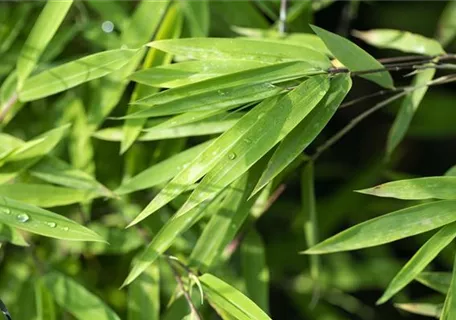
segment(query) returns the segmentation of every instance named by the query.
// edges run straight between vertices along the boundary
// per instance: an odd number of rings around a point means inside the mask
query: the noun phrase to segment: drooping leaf
[[[366,221],[350,228],[320,243],[304,252],[308,254],[321,254],[366,248],[391,242],[435,229],[452,222],[456,221],[456,201],[452,200],[441,201],[423,204],[403,209]]]
[[[330,119],[334,114],[351,87],[351,78],[346,75],[339,75],[331,79],[330,87],[324,98],[320,102],[290,133],[281,143],[271,158],[267,167],[253,193],[257,192],[261,189],[288,166],[294,159],[300,155],[303,151],[316,137],[326,125]]]
[[[456,236],[456,223],[452,223],[444,227],[426,242],[407,263],[399,272],[390,283],[382,296],[377,303],[380,304],[385,302],[416,278],[420,273],[439,253],[442,250],[453,241]]]
[[[26,79],[34,69],[41,55],[61,24],[65,17],[73,2],[72,0],[67,0],[63,1],[51,1],[47,2],[36,22],[23,46],[17,61],[18,83],[18,89],[20,90]]]
[[[112,72],[117,70],[129,62],[138,52],[138,50],[128,49],[116,49],[87,56],[44,71],[26,80],[19,93],[19,99],[24,102],[39,99],[68,89],[76,86],[82,83],[98,78],[102,77]]]
[[[446,295],[449,289],[451,281],[452,274],[449,272],[421,272],[415,279],[426,286]]]
[[[210,274],[206,273],[200,277],[200,280],[208,300],[217,307],[240,320],[249,320],[254,319],[258,320],[267,319],[271,319],[268,315],[243,294],[236,289],[225,282]]]
[[[20,232],[14,228],[11,227],[5,224],[0,224],[0,242],[8,242],[18,246],[27,246],[29,245]]]
[[[43,277],[46,286],[51,293],[53,298],[60,307],[69,312],[78,320],[96,319],[103,320],[120,320],[120,318],[98,297],[89,291],[82,285],[68,277],[56,272],[50,272]]]
[[[187,186],[195,182],[210,170],[211,174],[206,176],[190,197],[185,207],[181,208],[180,215],[192,207],[213,196],[245,172],[277,143],[282,139],[312,110],[321,99],[329,88],[329,81],[325,75],[310,78],[288,94],[280,99],[265,100],[245,115],[230,129],[215,140],[213,144],[191,162],[187,168],[181,171],[141,213],[130,225],[137,223],[170,201],[185,190]]]
[[[439,318],[442,311],[443,304],[419,303],[401,303],[399,304],[395,304],[395,307],[413,314],[437,318]]]
[[[128,295],[128,320],[160,320],[160,276],[158,264],[153,264],[134,282],[133,282],[129,288]]]
[[[88,241],[104,241],[104,239],[94,232],[61,215],[21,202],[15,200],[2,197],[0,201],[0,222],[15,228],[49,237],[67,240]]]
[[[357,71],[376,70],[384,68],[382,64],[358,46],[346,39],[340,36],[325,30],[316,26],[311,26],[313,30],[323,41],[336,58],[346,66],[349,70],[353,72]],[[394,86],[393,81],[388,71],[381,72],[376,72],[369,74],[364,74],[360,76],[381,86],[387,88],[393,88]]]
[[[246,289],[249,297],[264,311],[268,314],[269,308],[269,270],[266,261],[264,244],[259,234],[255,230],[251,230],[243,240],[241,247],[241,259],[243,275],[246,285]]]
[[[449,1],[445,7],[438,24],[437,34],[437,38],[441,44],[445,47],[452,42],[456,35],[456,3],[453,1]]]
[[[408,200],[439,199],[456,199],[456,195],[455,191],[456,185],[456,177],[448,176],[441,176],[439,177],[428,177],[402,180],[385,183],[368,189],[359,190],[356,192],[382,197],[387,197]]]
[[[402,102],[397,115],[391,128],[388,134],[387,147],[387,157],[389,157],[405,136],[414,115],[429,87],[424,85],[433,79],[436,69],[428,69],[420,71],[413,79],[412,86],[421,86],[423,87],[412,91],[406,96]]]
[[[252,60],[273,63],[277,63],[291,61],[304,61],[316,68],[324,70],[330,67],[328,58],[323,54],[309,48],[288,44],[271,43],[246,39],[208,38],[192,38],[188,39],[184,39],[153,41],[147,45],[176,55],[198,60]]]
[[[381,48],[395,49],[403,52],[428,55],[432,56],[435,55],[439,55],[445,53],[441,45],[435,40],[420,35],[405,31],[390,29],[373,29],[366,31],[354,31],[353,35],[373,46]]]

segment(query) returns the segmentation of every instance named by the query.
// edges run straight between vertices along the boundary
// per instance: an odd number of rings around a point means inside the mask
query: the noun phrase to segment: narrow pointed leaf
[[[35,284],[36,310],[37,308],[37,320],[53,320],[57,319],[54,301],[51,294],[45,285],[43,279],[39,279]]]
[[[389,29],[373,29],[366,31],[357,31],[353,32],[353,35],[371,45],[380,48],[396,49],[403,52],[420,54],[433,56],[445,53],[440,43],[433,39],[427,38],[423,36],[405,31]]]
[[[104,241],[104,239],[94,232],[61,215],[21,202],[15,200],[2,197],[0,201],[0,222],[15,228],[49,237],[67,240],[88,241]]]
[[[453,1],[449,1],[445,7],[438,24],[437,34],[437,38],[442,45],[445,46],[449,45],[454,39],[456,35],[456,3]]]
[[[454,316],[456,313],[456,297],[454,294],[456,291],[456,254],[455,256],[455,260],[453,266],[452,276],[450,285],[445,301],[440,319],[443,320],[451,320]]]
[[[18,246],[25,246],[23,247],[29,246],[29,245],[20,232],[16,229],[9,226],[5,224],[0,224],[0,242],[8,242]]]
[[[189,39],[165,40],[152,42],[147,45],[177,55],[186,57],[190,59],[203,60],[251,60],[275,63],[298,60],[307,62],[313,66],[322,69],[326,69],[330,66],[328,58],[323,54],[309,48],[287,44],[270,43],[252,40],[244,39],[208,38],[193,38]]]
[[[442,304],[419,303],[401,303],[399,304],[395,304],[395,307],[413,314],[437,318],[439,318],[442,311]]]
[[[456,176],[456,165],[452,167],[446,171],[444,175],[447,176]]]
[[[6,52],[12,45],[27,21],[32,8],[32,5],[28,3],[22,3],[21,5],[15,6],[11,8],[13,12],[7,16],[7,20],[2,26],[2,30],[0,30],[0,53]]]
[[[420,273],[440,252],[442,250],[453,241],[456,236],[456,223],[452,223],[444,227],[426,242],[407,263],[399,272],[390,283],[382,296],[377,303],[380,304],[385,302],[416,278]]]
[[[128,288],[128,320],[160,320],[160,276],[158,264],[153,264]]]
[[[73,2],[72,0],[67,0],[63,1],[51,1],[47,2],[34,25],[22,49],[17,62],[18,80],[18,88],[21,88],[25,80],[34,69],[41,55],[61,24],[65,17]]]
[[[268,314],[269,308],[269,271],[266,260],[264,244],[259,234],[255,230],[251,230],[244,239],[241,246],[241,259],[243,276],[246,284],[246,289],[249,297],[264,311]]]
[[[217,307],[240,320],[250,320],[252,319],[261,320],[272,319],[253,302],[239,291],[225,282],[210,274],[205,274],[200,277],[201,283],[208,300]]]
[[[448,292],[451,283],[451,279],[452,275],[450,272],[421,272],[415,279],[426,286],[446,295]]]
[[[103,224],[96,222],[88,224],[88,227],[102,237],[107,242],[89,242],[85,243],[85,251],[94,255],[99,255],[103,254],[108,255],[121,255],[126,254],[140,247],[144,244],[144,239],[137,229],[130,229],[126,230],[121,227],[109,227]]]
[[[98,297],[89,291],[82,285],[68,277],[56,272],[51,272],[43,277],[46,286],[52,294],[53,298],[60,307],[69,312],[78,320],[96,319],[103,320],[120,320],[120,318]]]
[[[288,166],[292,161],[298,157],[311,142],[315,139],[331,118],[351,88],[351,78],[346,75],[339,75],[330,80],[330,88],[323,99],[319,103],[290,133],[281,143],[271,158],[266,169],[263,174],[255,189],[254,194],[263,188],[268,183]]]
[[[192,37],[205,37],[209,34],[210,17],[210,13],[209,8],[210,0],[202,0],[200,1],[179,1],[182,7],[188,24],[190,35]]]
[[[19,94],[19,99],[24,102],[39,99],[63,91],[94,79],[102,77],[119,69],[126,64],[137,54],[138,50],[122,49],[116,49],[87,56],[44,71],[26,80]]]
[[[348,40],[340,36],[313,25],[311,27],[316,34],[321,38],[329,49],[337,59],[351,71],[360,71],[382,69],[383,65],[374,58],[372,56],[356,45]],[[376,83],[381,86],[387,88],[393,88],[394,86],[393,81],[388,71],[378,72],[370,74],[361,75],[361,77]]]
[[[412,86],[422,86],[424,87],[411,91],[403,100],[393,124],[388,134],[387,147],[386,146],[387,156],[389,157],[405,136],[415,113],[428,89],[428,86],[424,86],[427,83],[434,77],[436,70],[434,69],[429,69],[427,70],[423,70],[413,77]]]
[[[379,185],[368,189],[359,190],[356,192],[382,197],[396,198],[400,199],[409,200],[440,199],[456,199],[456,177],[448,176],[440,176],[438,177],[428,177],[394,181]]]
[[[452,222],[456,221],[456,201],[452,200],[444,200],[442,201],[434,202],[415,206],[393,212],[364,222],[350,228],[320,243],[304,252],[308,254],[321,254],[366,248],[391,242],[435,229]]]

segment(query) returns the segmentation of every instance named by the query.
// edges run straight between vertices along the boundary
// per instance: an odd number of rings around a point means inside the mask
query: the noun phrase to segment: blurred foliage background
[[[375,307],[375,302],[400,268],[429,237],[427,233],[386,245],[352,252],[324,255],[321,259],[321,282],[316,292],[310,277],[308,257],[296,253],[306,248],[300,215],[302,204],[300,181],[302,168],[296,168],[288,174],[279,197],[255,224],[264,242],[265,256],[270,275],[269,292],[270,315],[274,319],[314,319],[319,320],[366,319],[422,319],[398,310],[390,303]],[[388,163],[383,162],[387,134],[399,104],[394,105],[373,115],[361,123],[319,158],[315,165],[315,184],[320,239],[324,239],[362,221],[408,206],[410,202],[372,197],[352,192],[397,178],[440,175],[456,163],[456,96],[455,83],[430,88],[420,106],[405,139]],[[113,245],[75,243],[28,235],[29,248],[4,244],[1,249],[0,282],[0,296],[16,319],[34,319],[36,276],[51,267],[73,277],[117,312],[122,319],[127,319],[128,289],[119,289],[127,273],[132,258],[142,244],[141,237],[129,229],[132,234],[117,236],[114,230],[108,237]],[[98,181],[112,190],[118,187],[122,180],[139,172],[187,146],[196,144],[207,139],[197,137],[135,143],[127,153],[120,156],[118,143],[83,137],[92,111],[97,105],[97,86],[101,86],[102,80],[93,80],[66,93],[30,102],[24,107],[16,105],[2,121],[0,130],[24,140],[28,140],[59,125],[69,122],[73,123],[70,133],[52,152],[78,168],[95,175]],[[378,58],[401,56],[397,51],[376,49],[350,36],[350,31],[387,28],[411,31],[429,37],[434,37],[446,1],[330,1],[314,12],[311,1],[290,1],[290,6],[300,2],[303,8],[287,26],[287,32],[310,32],[309,23],[346,36]],[[138,3],[134,1],[76,1],[41,60],[49,65],[115,47],[122,23],[131,15]],[[210,1],[208,16],[196,15],[197,19],[208,19],[208,35],[216,37],[236,37],[232,26],[251,28],[272,28],[279,15],[280,1],[215,1]],[[156,190],[146,190],[117,199],[100,199],[51,209],[83,224],[90,216],[89,226],[95,231],[99,224],[114,226],[120,230],[149,202]],[[43,6],[43,2],[1,2],[0,7],[0,36],[4,25],[13,18],[21,24],[16,38],[7,50],[1,50],[0,78],[3,83],[13,69],[20,49]],[[180,319],[188,313],[186,302],[180,297],[166,311],[166,306],[175,288],[174,277],[164,261],[160,261],[162,319]],[[308,149],[309,154],[357,115],[376,103],[374,99],[350,108],[339,110],[329,124]],[[396,302],[426,299],[442,301],[442,297],[418,283],[413,283],[394,298]],[[185,234],[168,252],[174,256],[188,255],[203,227],[198,224]],[[241,252],[237,249],[220,277],[241,288]],[[451,270],[455,248],[454,242],[431,264],[434,270]],[[347,100],[379,91],[378,87],[357,77]],[[110,116],[123,116],[134,86],[131,82]],[[164,209],[149,223],[151,232],[156,232],[170,214],[170,209]],[[191,23],[185,19],[181,37],[192,36]],[[397,85],[409,83],[403,72],[394,74]],[[102,30],[102,23],[113,21],[113,32],[107,33]],[[106,119],[100,128],[116,125],[116,120]],[[69,103],[73,94],[79,97],[82,104]],[[446,51],[455,52],[456,44],[454,40]],[[70,315],[61,312],[59,319],[71,319]],[[33,182],[35,178],[29,174],[22,179]],[[8,99],[2,90],[2,104]],[[179,199],[170,208],[178,206]],[[216,319],[212,313],[207,319]]]

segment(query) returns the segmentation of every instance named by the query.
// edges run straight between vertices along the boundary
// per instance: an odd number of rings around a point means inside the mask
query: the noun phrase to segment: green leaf
[[[15,183],[13,184],[6,184],[0,185],[0,196],[6,197],[40,207],[53,207],[66,205],[74,203],[83,202],[96,197],[96,193],[92,192],[88,190],[65,188],[42,184],[22,183]]]
[[[312,49],[300,46],[285,44],[271,43],[246,39],[208,38],[192,38],[188,39],[184,39],[153,41],[147,45],[176,55],[185,57],[189,59],[202,60],[251,60],[269,63],[277,63],[291,61],[304,61],[308,63],[313,67],[324,70],[330,67],[329,59],[323,54]]]
[[[456,254],[455,256],[455,260],[453,264],[453,269],[451,281],[450,285],[445,301],[440,319],[443,320],[449,320],[453,318],[456,313],[456,296],[455,298],[454,293],[456,290]]]
[[[445,200],[434,202],[415,206],[396,211],[364,222],[350,228],[320,243],[303,253],[310,254],[321,254],[366,248],[391,242],[435,229],[452,222],[456,221],[456,201],[452,200]]]
[[[73,2],[72,0],[66,0],[64,1],[51,1],[47,2],[23,46],[17,61],[18,83],[18,89],[20,90],[26,79],[34,69],[41,55],[61,24],[65,17]]]
[[[432,55],[439,55],[445,53],[440,43],[435,40],[420,35],[405,31],[389,29],[373,29],[366,31],[354,31],[353,35],[371,45],[380,48],[395,49],[404,52],[434,56]]]
[[[447,176],[456,176],[456,165],[454,165],[454,166],[447,170],[444,175]]]
[[[150,86],[166,88],[173,88],[194,83],[228,74],[261,67],[266,66],[264,63],[257,61],[235,60],[203,60],[201,61],[187,61],[161,66],[150,68],[133,73],[129,78],[136,82]]]
[[[258,320],[267,319],[271,319],[268,315],[244,295],[232,286],[210,274],[203,274],[200,278],[201,283],[208,300],[217,307],[240,320],[250,320],[254,319]]]
[[[323,97],[329,88],[329,81],[325,75],[313,77],[305,81],[293,91],[279,99],[265,100],[250,111],[231,128],[214,141],[205,151],[196,157],[188,167],[180,172],[152,201],[134,220],[130,225],[136,224],[170,201],[185,190],[188,186],[194,183],[210,171],[196,189],[179,212],[180,215],[205,200],[213,196],[245,172],[257,161],[282,139],[312,110]]]
[[[426,286],[446,295],[449,289],[451,281],[452,274],[449,272],[421,272],[415,279]]]
[[[387,157],[390,157],[393,152],[405,136],[414,115],[428,89],[428,86],[424,86],[434,77],[436,70],[434,69],[430,69],[426,70],[423,70],[416,75],[413,79],[412,84],[413,87],[417,87],[421,86],[423,87],[412,91],[406,96],[402,102],[399,110],[392,126],[388,134],[387,147]]]
[[[402,303],[400,304],[395,304],[395,307],[408,312],[411,313],[419,315],[437,318],[439,318],[442,311],[442,304],[420,303]]]
[[[94,232],[61,215],[21,202],[3,197],[0,201],[0,222],[15,228],[49,237],[67,240],[88,241],[104,241],[104,239]]]
[[[11,7],[13,12],[6,17],[7,20],[2,23],[2,27],[0,31],[0,52],[2,54],[8,50],[14,42],[17,37],[25,24],[26,23],[33,5],[27,3],[23,3],[17,6]]]
[[[206,37],[209,32],[210,17],[209,4],[209,0],[191,1],[182,0],[178,3],[180,3],[186,18],[188,25],[191,38],[192,37]]]
[[[322,39],[334,56],[352,72],[357,71],[375,70],[384,68],[382,64],[358,46],[346,39],[340,36],[325,30],[316,26],[311,25],[311,27],[316,34]],[[387,71],[361,75],[361,77],[376,83],[381,86],[387,88],[393,88],[394,86],[393,81],[388,71]]]
[[[86,289],[85,287],[68,277],[56,272],[47,273],[43,278],[46,286],[48,288],[57,304],[62,308],[72,314],[76,319],[81,320],[93,319],[104,320],[121,320],[109,307],[104,304],[102,300]]]
[[[241,259],[243,276],[246,283],[246,289],[249,297],[264,311],[268,313],[269,307],[269,270],[266,261],[264,244],[259,234],[253,229],[247,235],[242,241],[241,250]]]
[[[4,224],[0,224],[0,242],[8,242],[18,246],[29,246],[29,245],[20,232],[14,228],[9,227],[9,226]]]
[[[122,49],[116,49],[87,56],[44,71],[26,80],[19,94],[19,99],[24,102],[39,99],[59,92],[64,91],[83,83],[94,79],[99,78],[119,69],[129,62],[138,52],[138,50]]]
[[[129,287],[128,296],[128,320],[160,320],[160,276],[158,264],[153,264],[147,268],[143,274]]]
[[[456,186],[456,177],[448,176],[440,176],[436,177],[428,177],[402,180],[390,182],[376,186],[372,188],[360,190],[356,192],[382,197],[398,198],[399,199],[409,200],[440,199],[456,199],[456,194],[455,190]]]
[[[253,193],[254,194],[263,188],[268,183],[288,166],[292,161],[298,157],[309,144],[316,138],[332,117],[350,89],[352,84],[351,79],[348,75],[338,75],[331,79],[330,87],[324,98],[318,104],[290,133],[280,144],[269,161],[268,165]]]
[[[452,223],[444,227],[426,242],[407,263],[399,272],[390,283],[382,296],[378,301],[377,304],[381,304],[385,302],[416,278],[420,273],[439,253],[441,251],[453,241],[456,236],[456,223]]]
[[[447,46],[452,42],[456,35],[456,3],[453,1],[449,1],[445,7],[438,24],[437,34],[437,38],[442,45],[443,46]]]
[[[53,320],[57,319],[54,301],[51,294],[45,285],[44,281],[41,278],[36,281],[35,286],[36,310],[37,308],[37,320]]]
[[[159,185],[168,181],[178,174],[185,167],[197,156],[205,150],[213,141],[208,141],[186,150],[152,166],[133,177],[123,182],[119,188],[115,190],[115,193],[120,195],[130,193],[132,192],[149,188]]]
[[[85,244],[86,250],[90,253],[96,255],[104,254],[107,255],[122,255],[132,251],[138,248],[144,244],[144,240],[138,230],[132,229],[125,230],[124,228],[114,227],[109,227],[104,224],[95,222],[90,224],[87,226],[107,242],[91,242]]]

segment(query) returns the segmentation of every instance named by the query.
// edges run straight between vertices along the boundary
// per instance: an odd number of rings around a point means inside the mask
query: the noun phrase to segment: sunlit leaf
[[[449,272],[421,272],[415,279],[426,286],[446,295],[449,289],[451,281],[452,274]]]
[[[437,318],[439,318],[442,310],[442,304],[420,303],[401,303],[399,304],[395,304],[395,307],[413,314]]]
[[[66,0],[64,1],[52,1],[46,2],[45,6],[41,12],[30,33],[22,49],[17,61],[18,83],[18,89],[21,89],[26,78],[28,77],[35,67],[41,55],[61,24],[65,17],[73,2],[72,0]]]
[[[132,283],[128,290],[128,320],[160,320],[160,276],[159,269],[157,264],[153,264],[133,283]]]
[[[356,192],[382,197],[387,197],[408,200],[439,199],[456,199],[456,195],[455,191],[456,185],[456,177],[448,176],[442,176],[440,177],[428,177],[402,180],[385,183],[368,189],[359,190]]]
[[[182,39],[155,41],[148,44],[150,46],[176,55],[198,60],[252,60],[273,63],[277,63],[289,61],[304,61],[316,68],[327,69],[330,65],[328,58],[323,54],[309,48],[288,44],[271,43],[246,39],[206,38],[193,38],[189,39]]]
[[[384,68],[382,64],[358,46],[346,39],[340,36],[325,30],[316,26],[311,26],[313,30],[323,41],[336,58],[341,62],[351,71],[358,71],[375,70]],[[369,74],[364,74],[360,76],[374,82],[385,88],[393,88],[394,86],[393,81],[388,71],[376,72]]]
[[[53,298],[60,307],[69,312],[78,320],[96,319],[103,320],[121,320],[109,307],[104,304],[102,300],[92,293],[88,291],[85,287],[68,277],[56,272],[47,273],[43,278],[46,286],[51,293]]]
[[[266,319],[271,319],[269,316],[249,299],[236,289],[225,282],[210,274],[205,274],[199,277],[208,300],[220,309],[225,311],[239,320],[248,320],[255,319],[259,320]]]
[[[435,40],[416,34],[405,31],[389,29],[373,29],[366,31],[354,31],[353,35],[373,46],[381,48],[395,49],[403,52],[421,54],[433,56],[445,53],[441,45]]]
[[[308,254],[320,254],[343,251],[360,249],[379,245],[391,242],[435,229],[452,222],[456,221],[456,201],[452,200],[441,201],[423,204],[396,211],[364,222],[350,228],[328,239],[305,251]]]
[[[20,101],[27,101],[39,99],[71,88],[83,83],[106,75],[120,68],[129,62],[129,60],[139,51],[130,49],[117,49],[94,54],[84,57],[44,71],[26,80],[19,94]]]
[[[380,304],[385,302],[416,278],[424,268],[448,245],[453,241],[456,236],[456,223],[452,223],[444,227],[426,242],[398,273],[390,283],[382,296],[377,303]]]
[[[67,240],[88,241],[104,241],[104,239],[94,232],[61,215],[21,202],[3,197],[0,201],[0,222],[15,228],[49,237]]]

